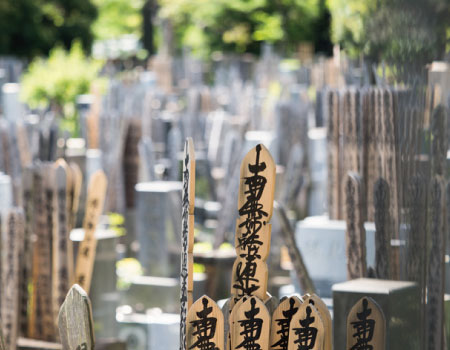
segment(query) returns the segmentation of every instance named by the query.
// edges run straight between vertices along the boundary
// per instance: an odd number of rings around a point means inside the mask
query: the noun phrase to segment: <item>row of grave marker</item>
[[[84,223],[85,239],[81,242],[75,268],[72,244],[68,234],[75,224],[75,218],[78,208],[82,177],[79,168],[74,164],[69,165],[62,159],[54,163],[49,163],[26,168],[23,174],[23,208],[13,208],[7,216],[6,231],[3,235],[2,262],[1,276],[3,288],[0,294],[2,327],[5,345],[9,349],[15,349],[18,336],[49,341],[57,341],[56,325],[59,309],[71,284],[76,281],[88,291],[91,277],[95,253],[95,240],[94,233],[99,216],[102,211],[106,188],[106,178],[101,170],[91,177],[88,188]]]

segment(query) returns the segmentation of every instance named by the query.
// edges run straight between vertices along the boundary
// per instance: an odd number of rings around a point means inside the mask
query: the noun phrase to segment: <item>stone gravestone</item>
[[[89,298],[86,293],[79,285],[75,284],[70,290],[60,310],[58,319],[60,339],[64,350],[94,350],[95,343],[92,316],[92,312]]]
[[[138,183],[136,186],[136,226],[137,240],[139,245],[138,258],[144,270],[146,275],[162,277],[171,277],[179,274],[180,231],[181,227],[179,211],[181,207],[182,182],[160,181],[146,183]],[[170,260],[174,257],[170,254],[176,255],[176,263]]]
[[[156,181],[155,166],[156,164],[154,152],[152,140],[148,137],[142,137],[138,145],[138,150],[140,158],[141,170],[141,174],[142,182]]]

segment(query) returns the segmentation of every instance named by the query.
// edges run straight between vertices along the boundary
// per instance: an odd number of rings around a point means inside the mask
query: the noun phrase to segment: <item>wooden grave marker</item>
[[[75,278],[76,281],[88,294],[89,290],[93,271],[97,241],[95,237],[95,232],[98,221],[103,209],[105,196],[107,187],[107,179],[102,170],[97,170],[91,177],[89,181],[86,204],[85,215],[83,223],[84,234],[84,238],[79,247],[76,261]]]
[[[360,177],[355,173],[349,172],[347,177],[345,189],[346,189],[346,221],[347,225],[346,232],[347,273],[349,280],[366,276],[367,269],[366,266],[366,242],[363,212],[362,206],[363,200],[363,191]]]
[[[31,303],[31,307],[29,329],[29,337],[40,340],[53,341],[55,336],[55,330],[54,317],[52,303],[52,266],[51,246],[52,232],[52,208],[52,185],[54,185],[54,174],[53,167],[47,163],[38,167],[35,173],[34,180],[34,189],[35,193],[34,198],[34,225],[37,240],[34,245],[33,256],[33,291]]]
[[[426,341],[427,349],[432,350],[443,349],[444,334],[443,336],[444,314],[445,262],[445,249],[446,243],[445,234],[445,188],[443,179],[439,176],[435,176],[431,182],[430,193],[430,224],[431,244],[428,261],[427,286],[426,327]]]
[[[362,297],[351,309],[347,318],[347,334],[346,349],[364,349],[385,350],[385,335],[386,325],[385,318],[381,309],[373,299],[369,297]]]
[[[19,335],[24,336],[28,335],[28,311],[29,293],[28,288],[32,275],[32,265],[33,251],[32,247],[33,223],[33,185],[34,167],[27,167],[23,169],[22,177],[23,195],[23,200],[24,220],[25,218],[23,243],[21,247],[20,260],[21,258],[20,269],[21,269],[19,281]]]
[[[70,239],[69,235],[68,208],[68,189],[71,183],[71,176],[70,169],[65,162],[57,162],[55,170],[56,196],[56,229],[53,236],[53,276],[52,280],[53,292],[53,308],[56,321],[61,306],[70,287],[69,264],[70,258],[73,258],[73,253],[69,255],[69,246],[68,242]]]
[[[242,298],[238,300],[232,309],[229,309],[228,327],[227,342],[227,349],[231,349],[235,347],[235,343],[233,343],[237,338],[237,336],[232,336],[232,332],[235,328],[235,324],[238,322],[237,313],[241,305],[245,302],[246,302],[249,297],[247,296],[243,296]],[[230,302],[231,304],[231,300],[230,298]]]
[[[390,232],[391,225],[390,224],[389,195],[390,197],[389,185],[381,176],[375,183],[373,199],[374,197],[375,219],[375,226],[376,230],[375,235],[375,268],[376,278],[390,280],[390,261],[391,257],[390,250],[391,245],[390,240],[391,235]]]
[[[329,91],[328,96],[328,103],[329,109],[328,113],[327,130],[328,154],[328,203],[330,219],[340,219],[340,211],[341,213],[340,204],[340,183],[341,185],[339,167],[340,140],[339,133],[340,129],[339,108],[339,96],[337,91]]]
[[[3,236],[2,269],[1,279],[2,281],[1,306],[1,311],[3,334],[4,343],[7,349],[15,349],[19,331],[18,328],[20,319],[19,308],[19,293],[20,257],[20,243],[23,241],[25,221],[23,211],[18,208],[12,208],[7,216],[6,231]]]
[[[291,321],[293,317],[298,311],[300,307],[303,302],[299,297],[295,296],[290,296],[292,297],[286,298],[282,301],[274,312],[272,316],[270,335],[270,341],[269,345],[271,350],[288,350],[289,334]]]
[[[181,265],[180,281],[181,285],[180,296],[180,302],[181,306],[180,313],[180,349],[186,349],[186,332],[187,328],[186,321],[187,315],[193,301],[193,257],[194,235],[194,211],[195,189],[195,153],[192,138],[187,138],[185,143],[183,167],[183,181],[182,204],[182,225],[181,240],[182,244]]]
[[[305,349],[312,350],[322,350],[324,341],[324,323],[316,307],[308,303],[304,302],[291,321],[289,333],[289,344],[288,349],[291,350]]]
[[[69,165],[71,176],[71,185],[68,184],[68,225],[69,237],[71,232],[75,227],[81,193],[83,178],[82,172],[77,164],[72,161]],[[69,239],[67,243],[68,243],[68,270],[69,280],[72,285],[75,281],[74,253],[72,240]]]
[[[255,295],[262,300],[266,299],[268,271],[266,262],[270,249],[271,226],[269,222],[272,216],[275,185],[275,164],[268,150],[259,143],[255,148],[249,151],[242,161],[240,171],[240,182],[238,200],[239,215],[236,225],[235,245],[237,256],[233,269],[231,293],[232,297],[231,308],[242,295]]]
[[[263,301],[254,296],[250,296],[246,301],[239,305],[235,315],[236,320],[232,326],[231,333],[231,338],[232,350],[236,350],[240,349],[245,350],[251,350],[258,349],[265,350],[269,349],[270,327],[270,315]]]
[[[58,318],[59,332],[63,350],[94,350],[95,341],[94,337],[92,313],[90,300],[87,294],[79,285],[75,284],[69,291],[63,304],[61,307]]]
[[[323,350],[331,350],[333,346],[332,329],[332,320],[330,312],[328,308],[321,298],[315,294],[308,294],[303,297],[304,302],[314,306],[317,310],[323,322],[324,326],[324,341]]]
[[[212,299],[205,295],[204,295],[195,302],[189,310],[187,317],[187,349],[198,350],[210,349],[215,350],[224,350],[224,319],[222,311]]]

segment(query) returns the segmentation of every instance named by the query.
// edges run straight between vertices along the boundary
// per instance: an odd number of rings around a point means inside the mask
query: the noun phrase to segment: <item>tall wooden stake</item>
[[[187,345],[186,339],[187,331],[186,324],[187,314],[193,302],[193,257],[194,235],[194,211],[195,189],[195,155],[194,146],[192,138],[187,138],[185,143],[183,167],[183,182],[182,205],[182,226],[181,239],[182,243],[181,266],[180,280],[181,284],[180,299],[181,306],[180,315],[180,349],[185,350]]]
[[[79,245],[76,263],[75,276],[76,281],[87,293],[89,292],[95,258],[97,241],[95,237],[95,232],[98,220],[103,210],[104,202],[107,186],[107,180],[103,171],[99,170],[92,175],[89,182],[86,205],[86,210],[83,224],[84,234],[85,232],[84,239]]]
[[[389,228],[391,227],[390,222],[389,199],[390,193],[388,184],[381,176],[375,183],[374,193],[375,225],[376,230],[375,235],[375,245],[376,257],[375,265],[376,278],[390,280],[390,266],[389,262],[391,257],[390,252],[390,237],[391,237]]]

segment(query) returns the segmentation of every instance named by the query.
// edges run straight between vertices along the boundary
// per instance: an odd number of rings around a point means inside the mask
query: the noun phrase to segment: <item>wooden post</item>
[[[236,320],[231,329],[231,349],[236,350],[240,349],[245,350],[259,349],[264,350],[269,350],[270,324],[270,315],[265,305],[259,298],[252,296],[242,303],[236,311]]]
[[[283,206],[279,203],[275,201],[274,206],[275,210],[278,215],[278,218],[282,227],[280,232],[281,232],[291,260],[298,279],[302,289],[306,293],[315,293],[315,287],[313,282],[308,273],[306,266],[303,261],[300,250],[298,248],[295,239],[294,231],[291,226],[287,217]]]
[[[99,170],[92,175],[89,182],[86,205],[86,210],[83,224],[84,234],[84,240],[80,243],[76,263],[75,278],[77,283],[88,293],[90,286],[95,258],[96,244],[95,232],[99,217],[102,213],[107,186],[107,180],[103,171]]]
[[[368,349],[385,350],[386,339],[385,341],[386,323],[385,318],[381,309],[373,299],[369,297],[364,297],[357,302],[352,308],[347,318],[347,349]]]
[[[389,197],[390,195],[388,183],[381,177],[375,182],[374,192],[375,224],[376,231],[375,234],[375,246],[376,256],[375,254],[376,261],[375,265],[376,278],[390,280],[390,264],[389,262],[391,257],[390,250],[391,245],[390,242],[390,237],[391,237],[389,228],[391,227],[390,222]]]
[[[293,317],[298,311],[303,301],[296,296],[290,296],[292,297],[286,298],[282,301],[274,312],[272,316],[270,339],[270,350],[288,350],[289,336],[290,327],[291,321]]]
[[[25,221],[22,209],[15,208],[10,211],[7,218],[7,226],[3,241],[2,264],[2,275],[1,313],[4,341],[7,349],[15,349],[18,335],[19,317],[19,270],[20,264],[19,260],[20,246],[24,236],[24,229]]]
[[[315,294],[309,294],[303,297],[304,303],[307,303],[315,307],[319,314],[324,325],[324,341],[323,350],[331,350],[333,346],[332,329],[332,320],[330,312],[328,308],[321,298]]]
[[[362,207],[363,199],[363,192],[360,177],[355,173],[350,172],[347,177],[346,184],[346,220],[347,226],[346,233],[347,271],[348,279],[353,279],[367,276],[366,275],[366,242],[364,224],[363,211]]]
[[[231,306],[244,295],[255,295],[262,300],[266,299],[268,271],[266,262],[270,249],[271,226],[269,222],[272,215],[275,184],[275,164],[269,152],[263,145],[259,144],[247,153],[242,162],[240,172],[240,181],[238,202],[239,216],[237,220],[235,244],[237,258],[233,266],[232,284],[231,291],[232,299]]]
[[[68,226],[69,236],[71,231],[76,225],[76,219],[78,211],[80,198],[83,179],[82,173],[78,165],[73,162],[69,164],[71,174],[72,174],[71,178],[72,182],[68,188],[70,190],[68,193],[68,205],[69,209],[68,218],[69,221]],[[69,238],[67,247],[68,249],[68,274],[70,283],[73,284],[75,281],[74,254],[72,241]]]
[[[187,138],[185,143],[183,167],[183,182],[182,205],[182,225],[181,240],[182,244],[181,265],[180,281],[181,285],[180,296],[180,302],[181,306],[180,313],[180,350],[186,350],[186,337],[187,333],[186,318],[193,301],[193,257],[194,235],[194,211],[195,189],[195,153],[192,138]]]
[[[328,169],[329,173],[328,178],[328,210],[330,219],[340,219],[340,185],[341,183],[339,173],[340,163],[339,165],[340,137],[339,132],[340,128],[339,111],[339,99],[338,92],[334,91],[330,91],[328,95],[329,116],[327,126],[328,152]]]
[[[95,341],[94,336],[92,314],[91,306],[89,298],[86,293],[79,285],[75,284],[70,290],[60,310],[58,318],[59,330],[60,337],[62,344],[64,350],[94,350]]]
[[[430,212],[430,221],[431,243],[430,253],[428,263],[427,286],[427,298],[426,321],[427,326],[426,333],[426,345],[428,350],[437,350],[443,348],[444,303],[444,284],[445,278],[444,274],[445,268],[445,216],[444,212],[445,204],[445,191],[442,177],[437,176],[431,181]]]
[[[324,324],[318,311],[313,305],[305,302],[300,307],[299,311],[296,313],[291,321],[289,333],[289,344],[288,349],[291,350],[305,349],[314,350],[322,350],[324,343]]]
[[[198,350],[209,349],[220,350],[224,350],[224,318],[222,312],[215,302],[210,298],[206,296],[203,296],[195,302],[189,310],[187,317],[187,349]]]

